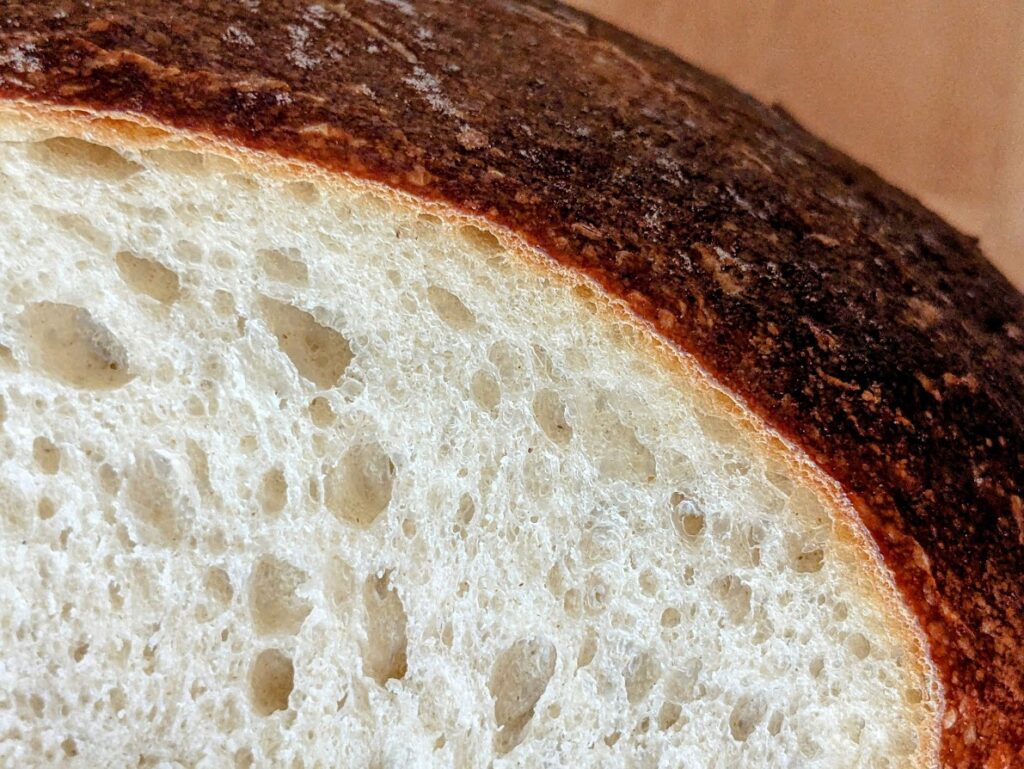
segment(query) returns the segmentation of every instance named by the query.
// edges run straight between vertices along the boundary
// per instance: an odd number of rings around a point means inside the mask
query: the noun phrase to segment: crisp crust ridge
[[[948,697],[940,754],[945,767],[1012,767],[1024,749],[1024,299],[984,258],[976,244],[869,171],[805,133],[795,122],[662,51],[581,14],[544,0],[450,5],[442,0],[275,4],[153,0],[38,3],[12,0],[0,18],[0,97],[142,114],[170,126],[197,130],[441,200],[508,226],[565,264],[589,273],[700,362],[771,424],[800,445],[848,491],[924,629]]]

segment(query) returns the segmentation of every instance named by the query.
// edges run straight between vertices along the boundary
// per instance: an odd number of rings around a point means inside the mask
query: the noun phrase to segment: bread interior
[[[0,601],[0,764],[97,766],[608,767],[904,767],[930,764],[940,695],[908,616],[834,490],[677,354],[582,278],[570,276],[505,234],[377,187],[200,142],[143,139],[122,129],[22,112],[0,119]]]

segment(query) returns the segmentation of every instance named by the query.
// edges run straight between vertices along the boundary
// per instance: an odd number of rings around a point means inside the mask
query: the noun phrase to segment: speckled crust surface
[[[314,4],[292,0],[92,0],[3,0],[0,16],[0,97],[139,113],[170,126],[193,129],[388,184],[474,212],[508,226],[562,262],[588,272],[631,305],[836,478],[856,504],[926,633],[949,698],[942,734],[943,767],[1024,767],[1024,299],[984,258],[975,243],[867,170],[807,134],[781,111],[766,107],[662,51],[552,2],[385,0]]]

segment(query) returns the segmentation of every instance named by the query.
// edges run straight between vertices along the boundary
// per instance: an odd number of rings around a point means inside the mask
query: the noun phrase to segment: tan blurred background
[[[962,229],[981,238],[984,250],[1016,284],[1024,289],[1024,0],[638,0],[569,0],[573,4],[680,53],[684,58],[724,77],[766,101],[779,102],[812,130],[923,200]]]

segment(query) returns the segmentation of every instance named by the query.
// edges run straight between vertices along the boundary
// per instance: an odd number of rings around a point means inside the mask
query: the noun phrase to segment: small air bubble
[[[658,727],[661,731],[666,731],[672,728],[678,721],[681,715],[681,705],[671,702],[664,702],[659,710],[657,719]]]
[[[285,561],[269,555],[263,555],[257,561],[250,576],[249,597],[250,609],[256,631],[261,634],[297,633],[311,610],[311,605],[297,594],[298,589],[307,581],[307,573]]]
[[[324,474],[325,499],[327,506],[339,520],[367,529],[389,505],[391,501],[395,476],[395,467],[390,457],[379,443],[368,443],[350,448],[339,462]]]
[[[364,584],[363,595],[366,612],[366,624],[367,639],[363,649],[363,668],[365,673],[383,687],[389,679],[402,679],[407,671],[407,616],[399,595],[391,584],[391,572],[386,572],[380,576],[370,576]]]
[[[532,408],[535,420],[549,439],[559,446],[565,446],[570,442],[573,432],[565,416],[565,406],[559,395],[554,390],[544,389],[539,391],[533,399]]]
[[[263,314],[268,326],[276,337],[281,350],[290,360],[300,375],[322,389],[331,388],[338,384],[353,358],[353,353],[348,341],[341,333],[320,323],[311,314],[284,303],[265,298],[262,301]]]
[[[273,248],[257,250],[257,261],[265,274],[272,280],[302,286],[307,285],[309,277],[307,265],[301,261],[301,253],[296,248],[280,249]]]
[[[583,668],[589,665],[593,660],[596,655],[598,647],[597,638],[593,631],[588,631],[581,645],[577,659],[577,668]]]
[[[78,389],[106,390],[122,387],[135,377],[130,373],[126,350],[104,325],[97,322],[87,310],[72,305],[47,302],[40,302],[28,306],[21,315],[21,321],[27,340],[32,364],[47,374]]]
[[[475,403],[486,412],[493,414],[501,399],[501,389],[496,379],[489,373],[485,371],[477,371],[470,380],[470,393]]]
[[[260,504],[264,513],[275,516],[283,510],[287,502],[288,485],[282,469],[276,467],[264,472],[260,488]]]
[[[114,259],[122,279],[129,287],[164,304],[173,304],[181,295],[180,279],[176,273],[153,260],[142,258],[128,251],[120,251]]]
[[[428,286],[427,291],[428,301],[439,319],[451,328],[458,331],[468,331],[473,329],[477,323],[475,317],[458,296],[445,289],[435,286]]]
[[[871,645],[868,639],[862,633],[852,633],[848,638],[846,643],[847,647],[850,651],[857,659],[862,660],[867,658],[871,651]]]
[[[335,422],[336,416],[330,403],[324,396],[317,396],[310,402],[309,409],[310,418],[314,425],[319,428],[326,428],[330,426]]]
[[[66,737],[61,743],[61,747],[65,757],[72,758],[78,755],[78,750],[76,742],[72,737]]]
[[[547,640],[537,639],[521,639],[503,651],[496,659],[489,682],[489,689],[494,699],[494,715],[498,730],[495,736],[495,747],[498,753],[506,753],[521,742],[525,729],[533,717],[536,705],[544,693],[555,671],[557,655],[554,645]]]
[[[625,682],[627,697],[630,704],[634,705],[645,699],[661,675],[661,666],[652,652],[642,652],[631,659],[623,673]]]
[[[765,715],[765,706],[761,699],[743,696],[738,700],[731,713],[729,721],[730,732],[736,741],[745,741],[755,730]]]
[[[822,548],[817,548],[800,552],[795,555],[792,562],[794,570],[800,573],[814,573],[818,572],[822,569],[824,561],[824,552]]]
[[[286,709],[294,686],[294,667],[291,659],[277,649],[267,649],[259,654],[255,661],[250,674],[253,707],[259,715],[268,716],[277,711]]]
[[[681,621],[681,615],[678,609],[670,607],[663,610],[660,621],[663,628],[673,628],[679,625]]]
[[[55,513],[55,506],[52,500],[46,496],[40,499],[38,506],[38,515],[41,520],[47,520],[53,517]]]

